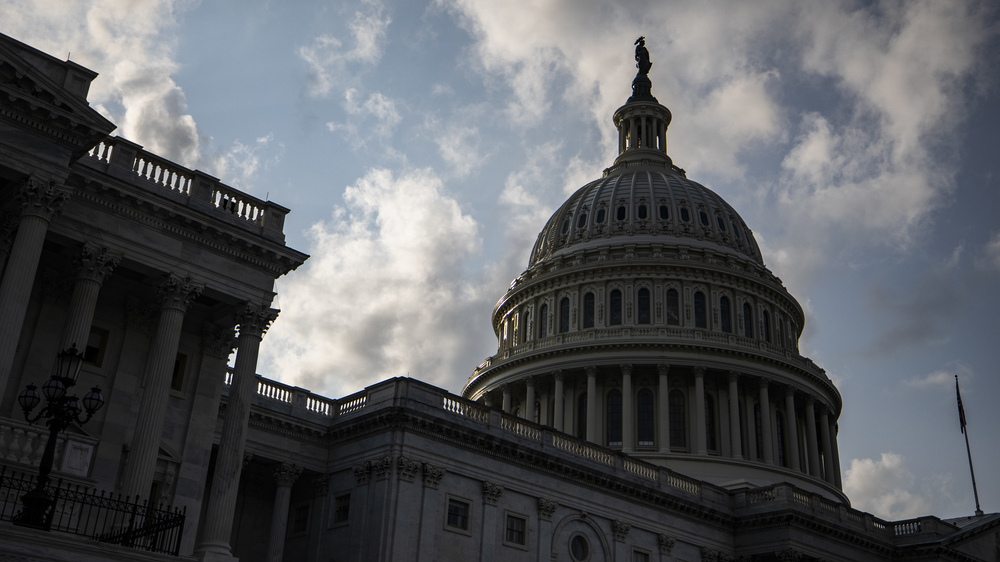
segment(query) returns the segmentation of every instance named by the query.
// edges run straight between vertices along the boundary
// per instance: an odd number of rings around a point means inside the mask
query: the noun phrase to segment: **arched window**
[[[730,302],[727,296],[723,296],[720,300],[720,305],[721,327],[722,331],[726,333],[732,333],[731,320]]]
[[[765,310],[762,315],[763,327],[763,335],[766,342],[771,342],[769,315],[767,311]]]
[[[637,215],[640,220],[645,220],[647,217],[647,209],[646,205],[639,205],[637,212]]]
[[[622,292],[617,289],[611,290],[609,301],[609,325],[622,325]]]
[[[616,211],[616,220],[620,221],[624,221],[626,218],[626,207],[624,206],[619,206]]]
[[[685,207],[681,207],[680,210],[681,220],[685,222],[689,222],[690,221],[690,217],[688,209]]]
[[[720,231],[725,232],[726,230],[726,225],[723,218],[720,215],[718,218],[717,216],[717,221],[719,228]]]
[[[705,294],[699,291],[694,293],[694,303],[695,325],[696,328],[706,328],[707,326]]]
[[[679,325],[679,295],[677,290],[673,289],[668,289],[666,296],[666,301],[667,325]]]
[[[577,226],[578,229],[583,229],[586,224],[587,215],[586,213],[582,213],[579,217],[578,219]]]
[[[668,220],[669,218],[669,209],[670,208],[665,205],[661,205],[659,208],[659,218],[662,220]]]
[[[596,223],[600,224],[604,223],[605,215],[606,212],[604,208],[602,208],[597,211],[596,216]]]
[[[616,389],[608,393],[607,400],[607,412],[608,446],[622,446],[622,393]]]
[[[757,460],[764,460],[763,445],[763,432],[761,412],[761,407],[759,403],[754,405],[754,421],[755,429],[756,451]]]
[[[670,447],[684,448],[687,446],[686,439],[687,435],[685,399],[684,394],[678,390],[672,390],[669,396]]]
[[[777,438],[777,461],[780,466],[787,466],[786,459],[784,441],[784,414],[780,411],[776,411],[775,419]]]
[[[563,223],[562,226],[561,230],[561,234],[565,234],[568,232],[570,225],[570,218],[566,218]]]
[[[570,302],[568,297],[564,297],[560,302],[560,308],[559,312],[560,316],[559,329],[559,333],[565,333],[569,331],[570,319]]]
[[[707,213],[703,211],[699,211],[699,217],[700,221],[703,226],[709,226],[709,221]]]
[[[651,324],[650,303],[650,291],[646,288],[642,288],[638,290],[637,301],[637,324]]]
[[[747,338],[753,338],[753,318],[752,309],[749,303],[743,303],[744,336]]]
[[[584,295],[583,328],[593,328],[595,324],[595,296],[593,292],[589,292]]]
[[[654,401],[653,392],[648,389],[643,389],[639,391],[637,398],[637,434],[639,446],[654,446],[654,428],[655,422],[654,415]]]
[[[579,394],[577,406],[577,437],[583,439],[587,439],[587,392]]]
[[[716,428],[716,422],[715,403],[712,397],[706,394],[705,399],[706,433],[706,441],[707,449],[711,451],[717,451]]]
[[[539,323],[539,338],[547,338],[547,321],[548,315],[547,304],[543,304],[540,308]]]

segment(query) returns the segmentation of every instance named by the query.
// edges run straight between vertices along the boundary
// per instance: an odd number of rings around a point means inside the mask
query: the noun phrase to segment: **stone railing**
[[[141,146],[120,137],[108,137],[99,143],[82,160],[112,176],[129,181],[135,185],[149,189],[162,189],[187,198],[189,206],[208,213],[232,217],[234,224],[260,228],[262,234],[283,242],[283,225],[288,209],[269,201],[264,201],[222,183],[216,178],[197,170],[191,170],[157,155],[143,150]]]
[[[613,454],[601,448],[591,445],[581,440],[571,438],[557,433],[552,433],[552,445],[555,447],[571,453],[606,465],[613,466],[615,458]]]
[[[483,423],[488,423],[488,410],[484,407],[476,403],[457,396],[445,394],[442,400],[442,408],[449,412],[470,418]]]
[[[626,457],[622,458],[623,468],[627,471],[645,478],[655,481],[659,480],[659,470],[656,466],[634,459]]]
[[[43,426],[30,424],[14,419],[0,418],[0,462],[16,466],[29,467],[38,467],[48,439],[48,430]],[[53,469],[63,473],[76,476],[85,477],[89,474],[91,461],[97,444],[99,440],[85,435],[64,432],[58,435]]]
[[[328,398],[311,392],[306,389],[289,385],[256,375],[257,381],[256,396],[277,402],[302,408],[308,411],[325,416],[339,415],[344,413],[344,401],[352,403],[349,412],[364,406],[364,396],[360,398],[360,405],[353,404],[359,400],[356,396],[347,397],[339,401]],[[228,388],[232,383],[233,371],[227,368],[224,381],[228,393]]]
[[[501,429],[514,434],[536,441],[542,441],[542,430],[536,426],[525,423],[520,419],[510,415],[501,414]]]

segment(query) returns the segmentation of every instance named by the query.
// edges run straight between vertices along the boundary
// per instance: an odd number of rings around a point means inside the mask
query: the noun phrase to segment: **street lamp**
[[[31,411],[42,401],[35,384],[29,384],[18,396],[18,401],[28,422],[33,423],[44,417],[49,430],[49,434],[44,453],[40,462],[38,478],[34,489],[22,496],[23,510],[12,519],[15,524],[48,530],[51,521],[46,512],[53,501],[45,490],[53,464],[58,434],[74,422],[82,426],[103,406],[104,400],[99,387],[94,387],[81,400],[74,396],[67,396],[67,390],[75,386],[83,361],[83,356],[74,343],[70,348],[58,354],[56,371],[42,387],[42,393],[46,399],[46,406],[32,418]],[[79,416],[84,409],[87,414],[83,420]]]

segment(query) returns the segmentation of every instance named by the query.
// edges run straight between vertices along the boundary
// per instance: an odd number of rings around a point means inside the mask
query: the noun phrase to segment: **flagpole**
[[[972,481],[976,506],[976,510],[975,515],[980,516],[984,514],[980,507],[976,482],[971,454],[971,447],[970,447],[966,420],[964,408],[961,398],[958,381],[958,375],[955,375],[956,383],[956,392],[957,396],[959,413],[961,430],[965,437]]]

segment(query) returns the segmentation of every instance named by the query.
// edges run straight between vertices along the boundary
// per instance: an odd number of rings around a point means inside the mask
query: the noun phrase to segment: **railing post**
[[[268,238],[280,242],[284,242],[285,238],[283,231],[284,220],[286,215],[291,211],[287,208],[270,201],[265,201],[264,206],[263,229],[263,235]]]
[[[219,179],[198,170],[193,171],[193,178],[191,182],[189,206],[193,208],[206,212],[215,211],[215,205],[212,196],[215,190],[215,186],[219,183]]]
[[[130,180],[135,177],[134,167],[138,154],[142,150],[143,146],[127,140],[119,136],[114,138],[114,146],[109,163],[108,173],[121,179]]]

